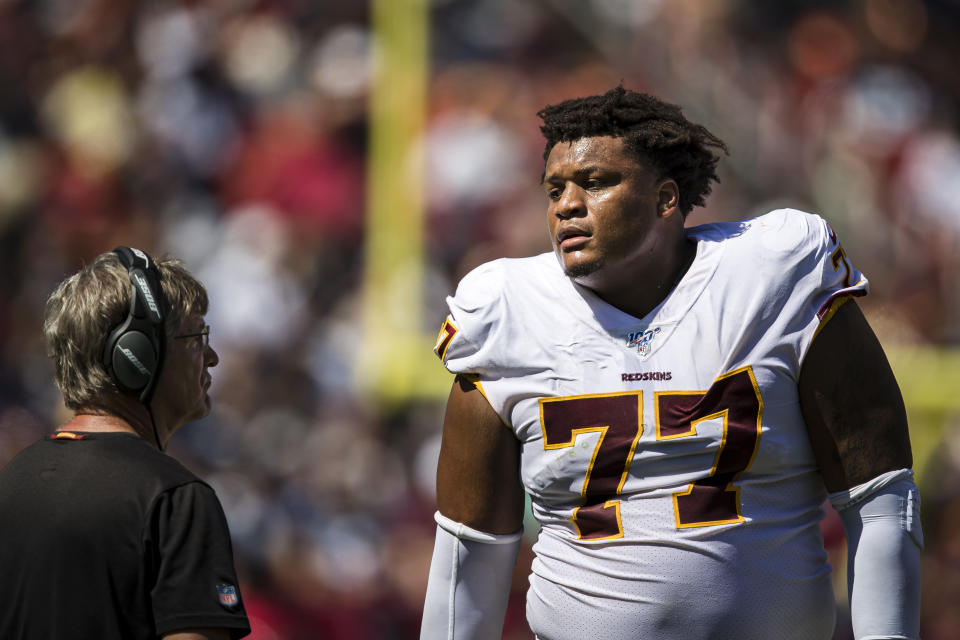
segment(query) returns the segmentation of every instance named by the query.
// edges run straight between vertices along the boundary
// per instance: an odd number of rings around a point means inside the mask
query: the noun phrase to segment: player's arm
[[[855,637],[859,638],[917,638],[919,625],[919,554],[922,544],[919,516],[919,496],[912,478],[912,457],[904,405],[895,377],[876,337],[856,303],[851,300],[840,307],[815,338],[804,361],[799,382],[800,400],[812,447],[831,500],[841,516],[848,541],[848,579]]]
[[[437,476],[437,535],[428,584],[421,630],[421,640],[448,639],[455,628],[457,639],[500,638],[514,565],[519,547],[523,513],[524,495],[519,475],[520,446],[512,431],[506,427],[476,387],[459,375],[453,385],[447,404]]]
[[[440,513],[446,517],[476,529],[495,534],[514,534],[520,529],[523,516],[524,494],[519,475],[520,465],[520,445],[512,431],[503,423],[476,386],[461,376],[456,377],[449,396],[443,428],[442,442],[437,472],[437,502]]]
[[[815,338],[802,367],[799,386],[802,410],[827,491],[834,492],[848,489],[886,472],[913,466],[905,409],[900,390],[880,344],[855,301],[850,300],[840,307]]]

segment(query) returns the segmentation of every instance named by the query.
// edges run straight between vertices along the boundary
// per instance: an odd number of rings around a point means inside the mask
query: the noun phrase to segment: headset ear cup
[[[113,330],[105,342],[103,357],[104,366],[114,381],[123,391],[138,394],[140,402],[149,405],[162,368],[166,339],[164,331],[165,302],[160,282],[159,271],[150,257],[142,251],[119,245],[113,250],[127,271],[130,281],[130,305],[126,319]]]
[[[150,339],[144,333],[137,331],[127,331],[120,336],[113,347],[111,361],[114,378],[126,391],[138,392],[146,388],[152,378],[157,366],[157,355]]]

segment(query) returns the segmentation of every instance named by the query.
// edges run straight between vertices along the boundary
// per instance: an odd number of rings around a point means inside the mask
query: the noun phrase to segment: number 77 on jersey
[[[753,463],[760,437],[763,403],[752,369],[748,365],[721,376],[705,391],[654,392],[655,437],[658,442],[697,435],[697,424],[709,420],[722,420],[721,441],[710,468],[702,478],[692,483],[684,490],[672,494],[677,529],[744,522],[738,488],[732,484]],[[620,495],[628,476],[643,429],[642,418],[643,392],[637,390],[604,394],[594,394],[540,399],[540,420],[545,450],[573,447],[579,434],[599,432],[600,436],[592,454],[583,484],[584,504],[575,509],[571,518],[578,531],[578,539],[593,541],[620,538],[624,534],[620,514]]]

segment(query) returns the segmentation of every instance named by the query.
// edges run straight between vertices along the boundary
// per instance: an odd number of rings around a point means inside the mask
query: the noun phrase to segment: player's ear
[[[665,218],[675,214],[679,213],[679,188],[676,182],[672,179],[667,178],[659,182],[657,186],[657,199],[658,197],[657,209],[658,215]]]

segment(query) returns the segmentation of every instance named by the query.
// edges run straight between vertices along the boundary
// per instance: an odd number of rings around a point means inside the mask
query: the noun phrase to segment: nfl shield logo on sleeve
[[[239,602],[236,589],[233,585],[225,584],[221,584],[216,587],[220,604],[228,608],[234,608]]]

